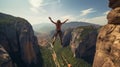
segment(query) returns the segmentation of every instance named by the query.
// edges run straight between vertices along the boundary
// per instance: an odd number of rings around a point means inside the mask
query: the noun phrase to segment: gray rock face
[[[108,15],[107,20],[108,18],[108,24],[102,27],[100,31],[97,39],[96,48],[96,52],[94,60],[93,67],[120,67],[120,14],[119,16],[120,12],[120,0],[108,0],[110,1],[109,3],[109,7],[112,8],[112,9]]]
[[[41,64],[42,61],[40,57],[40,53],[37,41],[37,39],[34,35],[34,33],[32,27],[28,22],[28,21],[25,20],[21,18],[11,16],[0,13],[0,43],[8,53],[11,58],[13,62],[13,63],[17,64],[18,67],[38,67],[42,66],[42,62]]]

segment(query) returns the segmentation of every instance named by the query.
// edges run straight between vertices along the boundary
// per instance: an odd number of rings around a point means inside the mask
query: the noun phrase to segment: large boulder
[[[97,38],[96,49],[95,57],[94,60],[93,67],[120,67],[120,0],[108,0],[110,1],[109,3],[109,7],[112,8],[112,9],[108,15],[107,17],[108,21],[108,24],[102,27]]]
[[[42,66],[42,60],[39,49],[36,36],[34,36],[34,32],[30,23],[24,19],[23,18],[15,17],[1,13],[0,14],[0,43],[8,53],[14,65],[17,65],[17,67],[38,67]]]
[[[106,25],[102,28],[101,29],[97,39],[96,52],[94,62],[93,67],[119,67],[120,65],[120,61],[119,63],[120,59],[120,25],[108,24]]]

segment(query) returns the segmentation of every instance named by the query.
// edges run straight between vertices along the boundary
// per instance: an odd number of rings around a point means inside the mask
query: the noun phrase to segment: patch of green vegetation
[[[50,49],[47,47],[40,47],[41,55],[42,53],[43,62],[43,66],[46,67],[55,67],[55,64],[52,57]]]
[[[60,67],[69,67],[66,65],[71,64],[72,66],[73,67],[92,67],[92,66],[83,60],[78,58],[73,57],[73,54],[71,50],[70,46],[66,47],[62,47],[60,43],[60,40],[59,39],[57,40],[56,41],[53,49],[55,50],[57,57],[57,59],[60,65]],[[40,50],[42,54],[43,59],[44,67],[56,67],[55,62],[54,63],[52,55],[53,51],[49,48],[51,47],[49,46],[45,47],[40,47]]]
[[[54,50],[56,51],[58,61],[61,67],[67,67],[67,65],[68,63],[72,65],[74,67],[93,67],[91,65],[84,61],[84,60],[73,57],[73,54],[72,54],[70,46],[66,47],[62,47],[60,44],[60,42],[61,41],[57,40],[54,46]],[[67,62],[66,63],[66,61],[67,61]]]

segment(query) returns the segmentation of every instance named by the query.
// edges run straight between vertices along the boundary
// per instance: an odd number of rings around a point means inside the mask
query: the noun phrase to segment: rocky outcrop
[[[10,58],[8,54],[2,46],[0,44],[0,58],[2,61],[9,60],[9,58]]]
[[[83,30],[83,28],[77,28],[73,30],[72,33],[72,38],[70,43],[71,49],[73,53],[74,58],[76,56],[76,52],[75,52],[78,47],[80,42],[81,42],[81,38],[80,40],[81,36],[81,34]]]
[[[0,14],[0,43],[8,53],[14,65],[17,65],[17,67],[41,67],[42,65],[42,59],[40,53],[38,44],[37,39],[34,35],[34,33],[32,27],[25,19],[17,17],[15,17],[1,13]]]
[[[12,67],[13,66],[12,63],[11,59],[8,54],[6,50],[0,45],[0,67]]]
[[[102,27],[98,36],[96,46],[96,52],[94,60],[93,67],[120,67],[120,0],[109,0],[109,7],[113,9],[109,12],[109,13],[107,17],[108,21],[108,24]]]

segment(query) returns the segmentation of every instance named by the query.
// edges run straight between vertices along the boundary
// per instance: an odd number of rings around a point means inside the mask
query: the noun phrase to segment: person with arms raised
[[[52,23],[54,23],[56,27],[56,31],[53,36],[53,39],[52,44],[54,45],[56,39],[58,35],[59,35],[61,43],[62,46],[62,41],[63,35],[61,30],[61,26],[66,22],[69,20],[67,18],[66,20],[62,22],[59,20],[56,21],[58,22],[54,22],[51,18],[52,17],[48,17]]]

